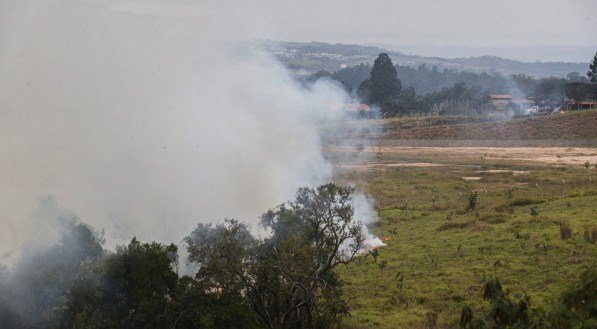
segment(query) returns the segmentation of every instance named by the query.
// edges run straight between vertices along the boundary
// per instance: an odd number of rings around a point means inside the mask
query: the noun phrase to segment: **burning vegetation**
[[[353,188],[328,184],[313,188],[299,188],[295,200],[271,209],[262,216],[261,225],[270,233],[265,237],[254,237],[246,223],[230,219],[219,225],[200,224],[183,240],[193,272],[179,277],[180,258],[175,244],[143,243],[136,238],[112,251],[103,249],[101,236],[77,219],[60,218],[65,227],[60,242],[23,259],[14,269],[0,273],[0,320],[5,328],[198,328],[336,328],[349,311],[342,297],[342,283],[337,274],[337,266],[350,264],[363,249],[376,247],[368,238],[366,230],[356,218],[352,198]]]

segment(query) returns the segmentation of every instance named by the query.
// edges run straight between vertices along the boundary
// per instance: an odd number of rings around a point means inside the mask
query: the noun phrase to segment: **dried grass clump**
[[[474,224],[472,221],[469,221],[465,222],[448,222],[441,225],[439,226],[437,230],[440,231],[444,231],[452,229],[460,229],[468,227]]]
[[[479,221],[485,222],[489,224],[497,224],[506,222],[510,217],[509,215],[502,213],[489,213],[491,214],[486,214],[480,217]]]
[[[584,238],[585,242],[590,243],[595,243],[597,240],[597,226],[586,226],[584,229]]]
[[[572,236],[572,229],[568,221],[565,221],[563,220],[558,222],[560,234],[560,238],[566,240],[566,239],[570,239]]]

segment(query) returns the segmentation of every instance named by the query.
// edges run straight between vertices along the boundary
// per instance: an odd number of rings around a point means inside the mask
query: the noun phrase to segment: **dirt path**
[[[474,158],[499,159],[519,161],[529,161],[547,164],[577,165],[582,166],[587,160],[592,165],[597,164],[597,148],[585,147],[404,147],[384,146],[380,148],[376,147],[365,147],[362,152],[367,153],[376,153],[380,151],[382,154],[395,155],[402,155],[411,157],[432,158],[438,159],[436,163],[442,163],[439,159],[446,158]],[[329,146],[324,148],[325,151],[338,152],[354,152],[354,147],[344,146]],[[396,166],[401,166],[399,162]]]

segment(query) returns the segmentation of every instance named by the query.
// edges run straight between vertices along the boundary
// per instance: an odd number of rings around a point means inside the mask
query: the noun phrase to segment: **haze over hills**
[[[463,57],[457,58],[429,57],[414,55],[408,55],[399,51],[386,49],[375,46],[370,46],[339,44],[332,44],[317,42],[306,43],[264,40],[259,43],[269,53],[275,56],[290,68],[303,73],[311,73],[321,70],[333,72],[343,67],[357,65],[361,63],[372,63],[380,52],[388,52],[395,64],[414,67],[424,64],[428,66],[436,66],[441,70],[445,69],[478,72],[496,72],[508,75],[522,73],[539,78],[552,76],[563,77],[572,72],[579,72],[582,76],[588,67],[588,62],[526,62],[494,56]]]
[[[536,45],[513,47],[497,47],[466,46],[446,45],[422,44],[364,44],[374,46],[403,53],[427,57],[457,58],[468,57],[479,57],[489,55],[525,62],[586,62],[593,57],[597,49],[597,45]]]

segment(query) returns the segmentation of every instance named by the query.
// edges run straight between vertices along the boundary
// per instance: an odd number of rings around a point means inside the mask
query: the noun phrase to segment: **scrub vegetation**
[[[361,257],[357,262],[342,268],[341,277],[345,282],[345,292],[350,309],[348,328],[457,328],[464,324],[469,327],[490,321],[498,300],[509,305],[524,302],[525,314],[529,321],[544,321],[548,314],[559,319],[566,319],[564,315],[553,316],[561,309],[562,294],[572,289],[584,272],[596,265],[597,249],[593,238],[597,221],[597,191],[595,183],[595,172],[580,165],[558,165],[509,159],[488,159],[482,154],[442,158],[432,153],[378,153],[373,161],[388,165],[373,169],[365,167],[349,167],[337,176],[338,181],[353,181],[376,200],[381,222],[372,230],[388,245],[377,250],[376,257]],[[491,298],[484,294],[488,282],[498,282],[503,292]],[[443,166],[390,166],[398,160],[408,163],[441,163]],[[584,315],[595,316],[595,299],[585,301],[592,311]],[[595,281],[584,289],[595,296]],[[360,161],[355,151],[346,161]],[[340,157],[337,153],[327,152],[330,158],[337,161]],[[585,322],[577,327],[590,326]]]

